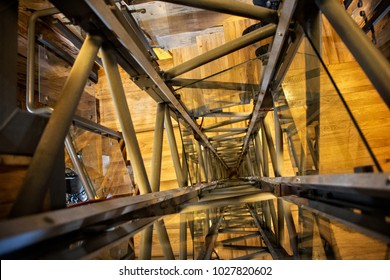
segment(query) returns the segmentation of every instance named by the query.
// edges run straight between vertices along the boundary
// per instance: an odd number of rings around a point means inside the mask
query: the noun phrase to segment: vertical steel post
[[[208,181],[207,174],[205,166],[201,144],[197,141],[196,143],[196,147],[198,155],[198,160],[200,167],[200,176],[202,182],[202,173],[203,175],[205,180]]]
[[[118,121],[119,121],[126,147],[129,152],[129,157],[137,179],[141,194],[151,193],[151,189],[137,139],[126,97],[117,64],[116,58],[112,51],[104,47],[103,47],[101,52],[104,69],[107,77],[113,101],[118,117]]]
[[[180,214],[180,240],[179,259],[182,260],[187,260],[188,256],[187,255],[187,214]]]
[[[270,129],[268,124],[263,118],[261,121],[262,130],[263,128],[265,133],[267,143],[268,145],[268,149],[270,154],[272,166],[273,166],[274,172],[275,177],[280,177],[280,172],[279,172],[276,158],[276,154],[274,145]]]
[[[312,46],[306,44],[305,56],[306,80],[306,139],[307,143],[306,154],[308,154],[307,147],[312,157],[312,165],[309,161],[305,166],[305,168],[309,168],[314,165],[318,174],[319,158],[319,153],[320,121],[320,98],[321,82],[320,73],[321,63],[319,59],[312,50]],[[302,24],[306,34],[310,38],[311,42],[319,55],[321,56],[322,50],[322,27],[321,14],[316,4],[312,2],[307,4],[307,8],[311,11],[305,14]],[[314,148],[311,139],[313,135],[316,144]],[[313,73],[317,74],[313,78]]]
[[[264,172],[263,174],[264,166],[263,155],[261,149],[261,145],[259,133],[258,132],[254,138],[255,142],[254,141],[255,148],[255,152],[257,156],[259,165],[259,172],[260,170],[259,176],[260,176],[264,175],[265,177]]]
[[[19,195],[15,202],[10,215],[14,217],[36,213],[41,211],[44,198],[47,191],[47,182],[50,175],[58,154],[64,145],[64,141],[69,129],[73,117],[87,81],[102,41],[100,37],[88,35],[79,53],[61,92],[60,98],[51,117],[48,122],[39,142],[33,158],[25,178]]]
[[[184,181],[184,185],[187,186],[188,186],[189,172],[189,168],[187,160],[187,156],[183,145],[182,150],[182,172]]]
[[[175,260],[175,259],[167,231],[163,220],[158,220],[154,225],[156,229],[158,238],[164,255],[165,259],[170,260]]]
[[[282,198],[278,198],[277,201],[277,218],[278,222],[277,226],[278,228],[278,232],[277,239],[280,246],[283,247],[284,241],[284,215],[283,204],[283,200]]]
[[[169,146],[170,144],[170,149],[174,166],[177,179],[179,187],[181,188],[185,187],[184,183],[184,179],[183,177],[179,154],[177,146],[173,127],[170,115],[170,111],[169,107],[166,107],[165,114],[165,123],[166,131],[168,138]]]
[[[112,51],[103,47],[101,52],[104,69],[108,80],[113,101],[118,117],[126,147],[129,152],[129,157],[136,176],[141,194],[151,193],[151,187],[148,180],[146,171],[140,151],[129,109],[117,64],[116,58]],[[149,225],[141,234],[140,249],[139,259],[147,260],[151,258],[152,246],[153,225]]]
[[[152,255],[152,246],[153,228],[153,224],[149,226],[142,231],[141,236],[139,252],[139,259],[142,260],[150,260]]]
[[[295,259],[299,259],[298,242],[297,233],[296,229],[289,204],[285,201],[283,201],[283,211],[286,221],[287,228],[289,235],[290,245]]]
[[[162,160],[163,138],[164,124],[164,120],[166,104],[162,103],[158,103],[157,106],[155,123],[154,136],[153,148],[152,153],[152,158],[151,175],[150,182],[152,191],[155,192],[159,191],[160,187],[161,168]]]
[[[284,168],[283,141],[283,135],[281,126],[279,120],[276,107],[274,107],[274,122],[275,136],[276,156],[276,162],[277,168],[279,172],[279,175],[282,176]]]
[[[268,149],[266,135],[265,131],[262,125],[261,126],[262,145],[263,151],[263,173],[265,177],[269,177],[269,172],[268,155]]]

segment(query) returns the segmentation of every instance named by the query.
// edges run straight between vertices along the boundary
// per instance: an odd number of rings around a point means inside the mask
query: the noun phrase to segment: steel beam
[[[174,255],[166,228],[163,220],[159,220],[153,225],[156,229],[159,242],[162,248],[163,253],[166,260],[175,260],[175,256]]]
[[[250,203],[267,200],[275,198],[273,194],[268,192],[259,193],[246,195],[239,195],[233,198],[228,198],[211,200],[200,201],[194,204],[190,203],[181,207],[182,213],[186,213],[194,211],[198,211],[208,209],[223,207],[231,205],[237,205],[245,203]]]
[[[42,135],[29,168],[18,196],[11,212],[13,217],[36,213],[41,211],[45,195],[47,190],[46,185],[48,179],[59,151],[63,148],[65,138],[71,124],[72,119],[83,91],[96,56],[102,41],[100,37],[92,36],[88,36],[84,44],[66,81],[54,111]]]
[[[151,176],[150,181],[152,192],[158,192],[160,188],[161,167],[162,161],[163,136],[164,126],[164,120],[166,105],[162,103],[158,103],[157,106],[155,125],[154,132],[154,137],[152,159]]]
[[[228,137],[233,136],[235,135],[245,133],[241,131],[234,131],[236,132],[232,132],[223,134],[216,136],[210,137],[209,140],[212,141],[216,141],[220,140],[225,139]]]
[[[274,107],[274,120],[275,140],[276,164],[279,174],[279,176],[282,176],[284,172],[284,157],[283,152],[284,154],[283,143],[283,134],[281,126],[279,120],[279,118],[276,107]]]
[[[120,75],[116,58],[112,50],[103,47],[101,52],[104,68],[110,89],[111,94],[118,118],[127,150],[129,151],[129,155],[140,190],[141,194],[151,193],[151,187],[147,175],[138,143],[129,108]]]
[[[172,158],[179,187],[185,187],[181,164],[177,146],[174,132],[170,115],[170,111],[169,107],[166,107],[165,112],[165,125],[171,152]]]
[[[198,198],[198,192],[203,186],[199,186],[189,190],[177,189],[136,196],[119,197],[119,198],[93,203],[71,208],[58,210],[39,214],[1,221],[0,224],[0,257],[7,254],[53,238],[61,238],[61,236],[77,231],[82,231],[87,229],[96,225],[103,230],[128,221],[134,219],[145,218],[177,213],[180,205]]]
[[[276,23],[278,22],[278,15],[276,11],[258,6],[254,6],[237,1],[228,0],[230,1],[222,0],[200,0],[196,1],[186,0],[163,0],[161,1],[177,4],[193,7],[224,13],[233,15],[255,19],[263,22]]]
[[[268,123],[263,120],[262,119],[261,124],[262,130],[264,130],[268,146],[268,150],[271,158],[271,162],[273,167],[275,177],[281,177],[280,172],[278,169],[277,159],[276,155],[275,148],[271,133]]]
[[[243,133],[247,131],[247,128],[245,127],[241,128],[218,128],[208,129],[207,132],[228,132]]]
[[[206,260],[211,259],[212,252],[213,252],[218,235],[218,231],[221,224],[222,224],[223,218],[223,209],[222,212],[219,217],[215,220],[211,228],[205,238],[205,246],[199,255],[198,259],[201,260],[201,259]]]
[[[264,177],[269,177],[269,170],[268,153],[268,148],[266,134],[264,129],[262,127],[260,134],[261,132],[262,144],[263,164],[263,173]]]
[[[290,259],[290,257],[287,253],[282,247],[278,245],[273,234],[269,231],[263,228],[263,226],[259,218],[259,217],[253,207],[248,204],[247,203],[247,208],[248,208],[253,218],[264,241],[273,259],[276,260]]]
[[[110,9],[105,3],[98,0],[85,0],[88,5],[96,14],[105,25],[109,29],[119,38],[121,43],[132,55],[139,64],[142,65],[143,69],[150,79],[161,92],[164,97],[177,111],[183,119],[192,129],[194,134],[198,135],[200,140],[215,154],[215,150],[209,142],[207,138],[201,131],[197,123],[192,118],[184,107],[176,97],[169,87],[165,84],[160,75],[156,70],[154,65],[141,49],[137,48],[135,34],[129,34],[119,21],[113,14]],[[222,164],[226,167],[226,166],[222,161]]]
[[[194,58],[187,61],[168,70],[164,73],[164,77],[166,80],[170,80],[182,74],[215,60],[228,54],[243,48],[275,34],[276,26],[275,24],[269,24],[267,25],[247,34],[226,43]]]
[[[188,256],[187,255],[187,214],[180,214],[180,228],[179,226],[180,234],[179,239],[180,244],[179,251],[179,259],[182,260],[187,260]]]
[[[358,26],[342,7],[337,0],[315,0],[315,2],[351,52],[366,74],[388,107],[390,107],[390,85],[389,81],[390,77],[390,65],[387,59],[383,55],[372,43],[363,31]]]
[[[151,224],[142,231],[141,236],[139,248],[139,255],[138,259],[143,260],[150,260],[152,255],[152,243],[153,229],[153,225],[155,224]]]
[[[202,130],[206,132],[211,130],[217,128],[228,125],[244,121],[250,118],[250,114],[249,116],[240,117],[230,120],[228,120],[220,122],[204,127]]]
[[[257,90],[259,86],[258,84],[244,84],[236,82],[209,81],[207,78],[197,79],[180,78],[176,78],[167,82],[170,86],[177,87],[181,87],[175,90],[177,91],[183,88],[188,88],[209,89],[213,89],[238,91],[242,92],[243,91],[248,91],[252,92],[253,90]]]
[[[248,127],[248,131],[243,145],[243,153],[240,159],[239,164],[241,163],[242,157],[246,151],[248,147],[251,135],[257,133],[258,129],[258,123],[260,119],[261,109],[263,101],[268,93],[271,82],[276,72],[276,68],[280,57],[283,46],[285,42],[288,37],[291,20],[297,4],[298,0],[292,0],[290,1],[284,1],[280,10],[280,17],[276,32],[271,48],[270,55],[266,66],[264,72],[260,87],[260,92],[256,101],[251,120]]]

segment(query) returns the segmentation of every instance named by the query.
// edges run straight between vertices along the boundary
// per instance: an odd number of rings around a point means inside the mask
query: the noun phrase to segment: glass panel
[[[190,181],[190,185],[195,184],[197,181],[197,177],[195,167],[195,160],[197,163],[196,156],[196,152],[194,144],[194,139],[192,134],[186,127],[183,123],[183,120],[179,119],[179,127],[180,129],[183,146],[183,158],[186,160],[188,173],[188,177]]]
[[[359,64],[342,41],[325,17],[323,17],[323,33],[327,40],[332,40],[335,44],[326,44],[324,38],[324,43],[322,49],[322,59],[334,81],[362,131],[372,151],[384,172],[390,171],[389,151],[390,127],[390,110],[367,77]],[[382,22],[375,23],[375,29],[378,41],[376,47],[384,52],[384,39],[385,29],[389,30],[389,25]],[[359,16],[359,12],[365,10],[367,12],[364,8],[358,9],[353,4],[349,7],[354,9],[355,16],[355,20],[364,18]],[[362,1],[365,6],[369,9],[374,9],[376,1]]]
[[[314,174],[353,173],[355,167],[374,166],[374,162],[369,153],[339,95],[338,89],[334,86],[306,37],[302,42],[298,51],[284,79],[281,90],[276,95],[276,100],[275,104],[283,131],[287,136],[290,152],[294,161],[294,168],[297,174]]]
[[[335,219],[331,219],[327,218],[322,215],[318,215],[300,207],[293,203],[287,202],[286,206],[290,208],[293,221],[296,230],[298,251],[299,253],[298,259],[310,259],[319,260],[330,259],[347,260],[358,259],[363,260],[374,259],[372,260],[388,259],[389,250],[386,243],[377,239],[359,232],[355,229],[341,223]],[[290,244],[288,229],[285,223],[284,234],[284,239],[281,244],[289,254],[292,255],[292,250]]]
[[[53,53],[42,46],[38,46],[36,51],[38,56],[37,63],[39,74],[37,78],[37,82],[36,89],[39,95],[39,102],[53,108],[60,96],[64,84],[71,70],[71,66],[62,59],[58,57]],[[96,98],[96,85],[90,80],[88,80],[75,114],[97,123],[98,119],[96,107],[98,102]]]
[[[235,112],[251,112],[252,106],[248,106],[259,90],[259,72],[261,61],[256,58],[223,71],[216,74],[181,87],[176,89],[176,93],[180,95],[181,99],[192,114],[197,117],[210,113],[233,107],[236,110],[227,110]],[[238,107],[234,106],[241,105]]]
[[[132,175],[131,167],[126,166],[123,158],[118,140],[97,134],[74,127],[72,127],[71,134],[74,140],[75,149],[85,168],[87,175],[91,182],[94,188],[98,198],[108,198],[114,196],[131,194],[135,192],[133,182],[129,175]],[[66,160],[66,166],[73,168],[70,158],[67,155]]]

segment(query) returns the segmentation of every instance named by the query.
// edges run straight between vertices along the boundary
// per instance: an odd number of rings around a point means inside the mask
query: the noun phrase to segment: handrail
[[[27,110],[31,113],[49,117],[52,113],[54,109],[48,106],[39,108],[34,107],[34,86],[35,74],[34,70],[35,66],[34,60],[35,54],[35,27],[36,23],[39,18],[56,14],[61,12],[56,8],[50,8],[48,9],[41,10],[33,12],[29,19],[28,24],[28,35],[27,68],[26,91],[26,106]],[[121,133],[99,124],[79,116],[73,116],[73,124],[77,126],[98,134],[106,134],[113,137],[119,139],[123,138]]]

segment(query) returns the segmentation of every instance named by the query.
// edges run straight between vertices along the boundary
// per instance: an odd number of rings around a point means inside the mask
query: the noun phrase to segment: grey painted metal
[[[278,15],[276,11],[269,9],[257,6],[251,5],[237,1],[227,0],[199,0],[195,1],[187,0],[163,0],[161,1],[177,4],[193,7],[214,11],[244,17],[255,19],[263,22],[267,22],[278,23]]]
[[[250,118],[250,115],[247,115],[247,116],[235,118],[235,119],[219,122],[205,127],[201,130],[206,131],[216,128],[217,128],[228,125],[244,121]]]
[[[264,130],[268,146],[268,150],[271,158],[271,162],[274,170],[274,173],[275,177],[281,177],[280,172],[278,168],[276,153],[274,143],[272,137],[270,128],[268,124],[268,123],[263,120],[261,120],[261,125],[263,130]]]
[[[158,192],[160,189],[161,166],[162,162],[163,135],[164,131],[164,120],[166,105],[163,103],[158,103],[157,106],[155,125],[154,132],[154,140],[153,145],[151,175],[150,180],[151,188],[152,192]]]
[[[238,50],[261,40],[269,37],[274,35],[276,30],[276,24],[269,24],[267,25],[247,34],[236,39],[230,41],[205,53],[198,56],[183,63],[168,70],[164,74],[165,80],[170,80],[182,74],[192,70],[205,64]],[[193,3],[199,3],[197,2],[192,2]]]
[[[277,36],[275,36],[272,44],[269,58],[262,77],[260,88],[260,92],[256,101],[251,120],[248,127],[248,131],[243,145],[243,154],[245,153],[248,147],[251,135],[257,133],[258,128],[258,124],[260,117],[261,107],[266,94],[268,94],[268,90],[272,80],[276,71],[277,64],[279,60],[284,43],[286,40],[290,26],[292,16],[295,10],[298,0],[292,0],[288,1],[284,1],[280,10],[280,14],[279,21],[276,31]],[[239,163],[241,163],[241,156]]]
[[[201,168],[201,172],[199,173],[203,173],[205,180],[208,181],[208,177],[207,170],[205,164],[205,160],[204,160],[202,148],[199,142],[197,141],[195,145],[196,145],[196,149],[198,154],[198,161]],[[200,176],[201,178],[201,175]]]
[[[267,192],[259,193],[245,195],[238,195],[232,198],[233,197],[224,198],[220,199],[200,201],[197,203],[189,203],[181,207],[182,212],[188,213],[189,212],[202,210],[228,206],[231,205],[237,205],[245,203],[250,203],[267,200],[275,198],[274,194]]]
[[[50,174],[59,151],[63,149],[64,141],[69,129],[71,122],[94,62],[96,56],[101,44],[101,38],[94,36],[87,36],[87,37],[61,92],[60,98],[51,117],[48,122],[40,140],[18,196],[11,212],[11,217],[20,216],[40,212],[46,192],[46,183]]]
[[[309,129],[314,129],[315,141],[316,143],[320,143],[320,111],[320,100],[321,84],[320,71],[321,63],[318,57],[313,56],[311,49],[312,47],[316,49],[319,56],[322,57],[322,20],[321,13],[315,3],[311,3],[311,12],[306,16],[308,17],[303,24],[304,29],[306,34],[310,39],[312,46],[305,45],[305,64],[306,70],[305,74],[306,80],[306,118],[307,122],[306,135],[307,146],[309,149],[315,170],[319,171],[319,158],[320,154],[318,145],[314,148],[310,135]],[[313,71],[317,72],[313,78]]]
[[[35,62],[34,64],[35,56],[35,29],[36,21],[41,17],[52,15],[61,12],[56,8],[50,8],[48,9],[40,10],[33,13],[30,17],[28,23],[28,41],[27,64],[26,91],[26,107],[29,112],[36,114],[50,114],[54,111],[51,107],[35,108],[34,103],[34,94],[35,88],[34,90],[35,74]]]
[[[174,255],[166,228],[163,220],[158,220],[154,225],[156,229],[158,238],[161,246],[162,248],[163,253],[166,260],[175,260],[175,256]]]
[[[68,134],[65,139],[65,146],[67,150],[72,162],[76,172],[79,177],[82,184],[89,200],[93,200],[98,197],[97,196],[93,186],[91,185],[90,181],[84,171],[84,169],[82,165],[75,149],[73,143],[71,136]]]
[[[180,78],[176,78],[169,81],[168,84],[172,86],[181,87],[178,90],[181,88],[187,88],[210,89],[223,89],[227,90],[246,91],[251,91],[258,88],[258,84],[244,84],[236,82],[232,82],[210,81],[206,79],[208,78],[196,79]]]
[[[269,251],[269,252],[274,260],[290,259],[290,258],[286,251],[279,245],[274,241],[274,235],[269,231],[263,228],[262,222],[261,221],[255,210],[251,205],[247,204],[247,207],[251,214],[253,218],[254,222],[255,222],[262,237]]]
[[[330,221],[329,219],[322,217],[317,216],[319,215],[314,215],[314,217],[318,230],[324,250],[326,256],[328,260],[338,259],[342,259],[342,258],[340,254],[339,249],[335,241],[334,233],[333,232]]]
[[[228,137],[233,136],[235,135],[244,133],[245,131],[244,132],[240,130],[239,131],[235,131],[228,133],[222,134],[215,136],[209,138],[210,141],[219,141],[223,139],[226,139]]]
[[[262,147],[263,161],[263,174],[265,177],[269,177],[269,169],[268,152],[267,138],[266,136],[265,129],[261,128]]]
[[[217,243],[225,244],[229,244],[245,240],[254,238],[258,238],[260,235],[260,233],[258,232],[254,233],[252,233],[247,235],[236,237],[230,238],[223,240],[222,240]],[[241,215],[238,216],[241,217]],[[226,218],[226,215],[225,216]]]
[[[363,31],[358,26],[342,7],[337,0],[315,0],[315,2],[326,17],[351,52],[381,96],[389,108],[390,106],[390,85],[389,81],[390,77],[390,64],[384,56],[372,43]]]
[[[264,172],[264,165],[263,154],[261,149],[261,145],[259,133],[258,133],[254,136],[254,140],[255,152],[258,159],[258,167],[260,171],[259,176],[260,176],[263,174],[265,176],[263,172]]]
[[[180,233],[179,240],[180,244],[179,251],[179,259],[182,260],[187,260],[188,256],[187,251],[187,215],[189,214],[180,214],[180,220],[179,235]]]
[[[276,163],[277,169],[279,173],[279,176],[283,176],[284,165],[284,161],[283,136],[282,129],[279,120],[279,118],[276,107],[274,107],[274,123],[275,139],[275,143]]]
[[[129,109],[120,75],[116,58],[112,50],[103,47],[101,53],[103,62],[104,70],[106,74],[111,94],[120,126],[122,130],[123,138],[125,142],[134,171],[141,194],[151,193],[151,188],[143,161],[135,131]]]
[[[219,217],[215,220],[211,228],[205,238],[205,246],[199,255],[198,259],[200,260],[201,259],[206,260],[211,259],[212,252],[213,252],[218,235],[218,231],[222,223],[223,219],[223,209],[222,212]]]
[[[269,208],[272,220],[272,223],[274,231],[276,236],[279,236],[278,230],[279,230],[278,224],[278,220],[276,211],[275,207],[274,200],[269,200],[264,203],[268,203]]]
[[[142,231],[141,236],[139,250],[139,259],[142,260],[150,260],[152,255],[152,244],[153,228],[153,224],[151,224]]]
[[[170,111],[169,107],[166,107],[165,114],[165,126],[171,153],[172,158],[178,183],[179,187],[185,187],[184,183],[184,179],[183,177],[179,154],[177,146],[174,132],[170,115]]]
[[[185,149],[183,144],[182,149],[182,171],[184,182],[184,183],[187,187],[189,184],[188,179],[189,181],[189,169],[187,159],[188,155],[186,155]]]
[[[277,241],[280,246],[283,246],[284,240],[284,234],[285,236],[284,229],[284,216],[283,203],[283,199],[278,197],[277,200],[277,229],[278,227]]]
[[[170,101],[170,104],[174,107],[184,120],[193,130],[194,134],[198,135],[200,140],[215,154],[215,150],[209,142],[207,138],[201,131],[197,123],[192,118],[174,94],[161,78],[160,74],[156,71],[155,67],[150,61],[149,57],[146,57],[144,52],[136,47],[135,38],[132,37],[121,24],[112,13],[109,7],[105,3],[98,0],[85,0],[86,2],[102,21],[120,40],[124,47],[126,47],[136,60],[143,68],[146,73],[160,90],[166,100]],[[222,161],[222,165],[226,166]],[[218,159],[220,158],[216,155]]]
[[[113,130],[100,124],[79,116],[75,115],[73,118],[73,124],[78,127],[98,134],[102,134],[105,136],[110,136],[118,139],[118,140],[123,138],[121,133]]]
[[[259,203],[261,204],[260,205],[259,209],[261,206],[262,212],[261,210],[263,217],[263,224],[264,224],[266,229],[270,231],[272,230],[272,222],[271,218],[270,209],[268,203],[268,201],[263,201]],[[258,210],[257,212],[259,212]]]
[[[291,210],[289,202],[283,201],[283,211],[289,236],[289,240],[290,244],[294,257],[294,258],[298,258],[299,254],[298,249],[298,237]]]
[[[277,72],[272,83],[272,90],[277,90],[280,86],[294,58],[299,48],[304,37],[304,33],[303,29],[300,25],[296,25],[298,26],[294,29],[295,38],[294,39],[289,46],[285,54],[283,63]]]
[[[176,189],[136,196],[119,197],[119,198],[93,203],[71,208],[64,209],[11,219],[0,221],[0,256],[4,255],[43,241],[57,237],[76,231],[86,229],[96,224],[105,224],[110,229],[112,221],[116,222],[121,221],[126,222],[132,219],[138,219],[165,215],[179,212],[178,206],[192,200],[197,198],[199,190],[207,185],[195,186],[190,189]],[[161,208],[161,203],[171,207]]]
[[[247,128],[245,127],[243,128],[216,128],[208,129],[207,132],[233,132],[242,133],[246,132]]]
[[[349,194],[349,195],[359,193],[369,193],[370,196],[377,197],[390,198],[390,190],[388,187],[388,180],[390,173],[358,173],[356,174],[346,174],[324,175],[300,176],[269,178],[262,178],[261,181],[270,184],[279,184],[288,186],[303,187],[308,187],[316,189],[321,189],[331,191],[338,191]]]

